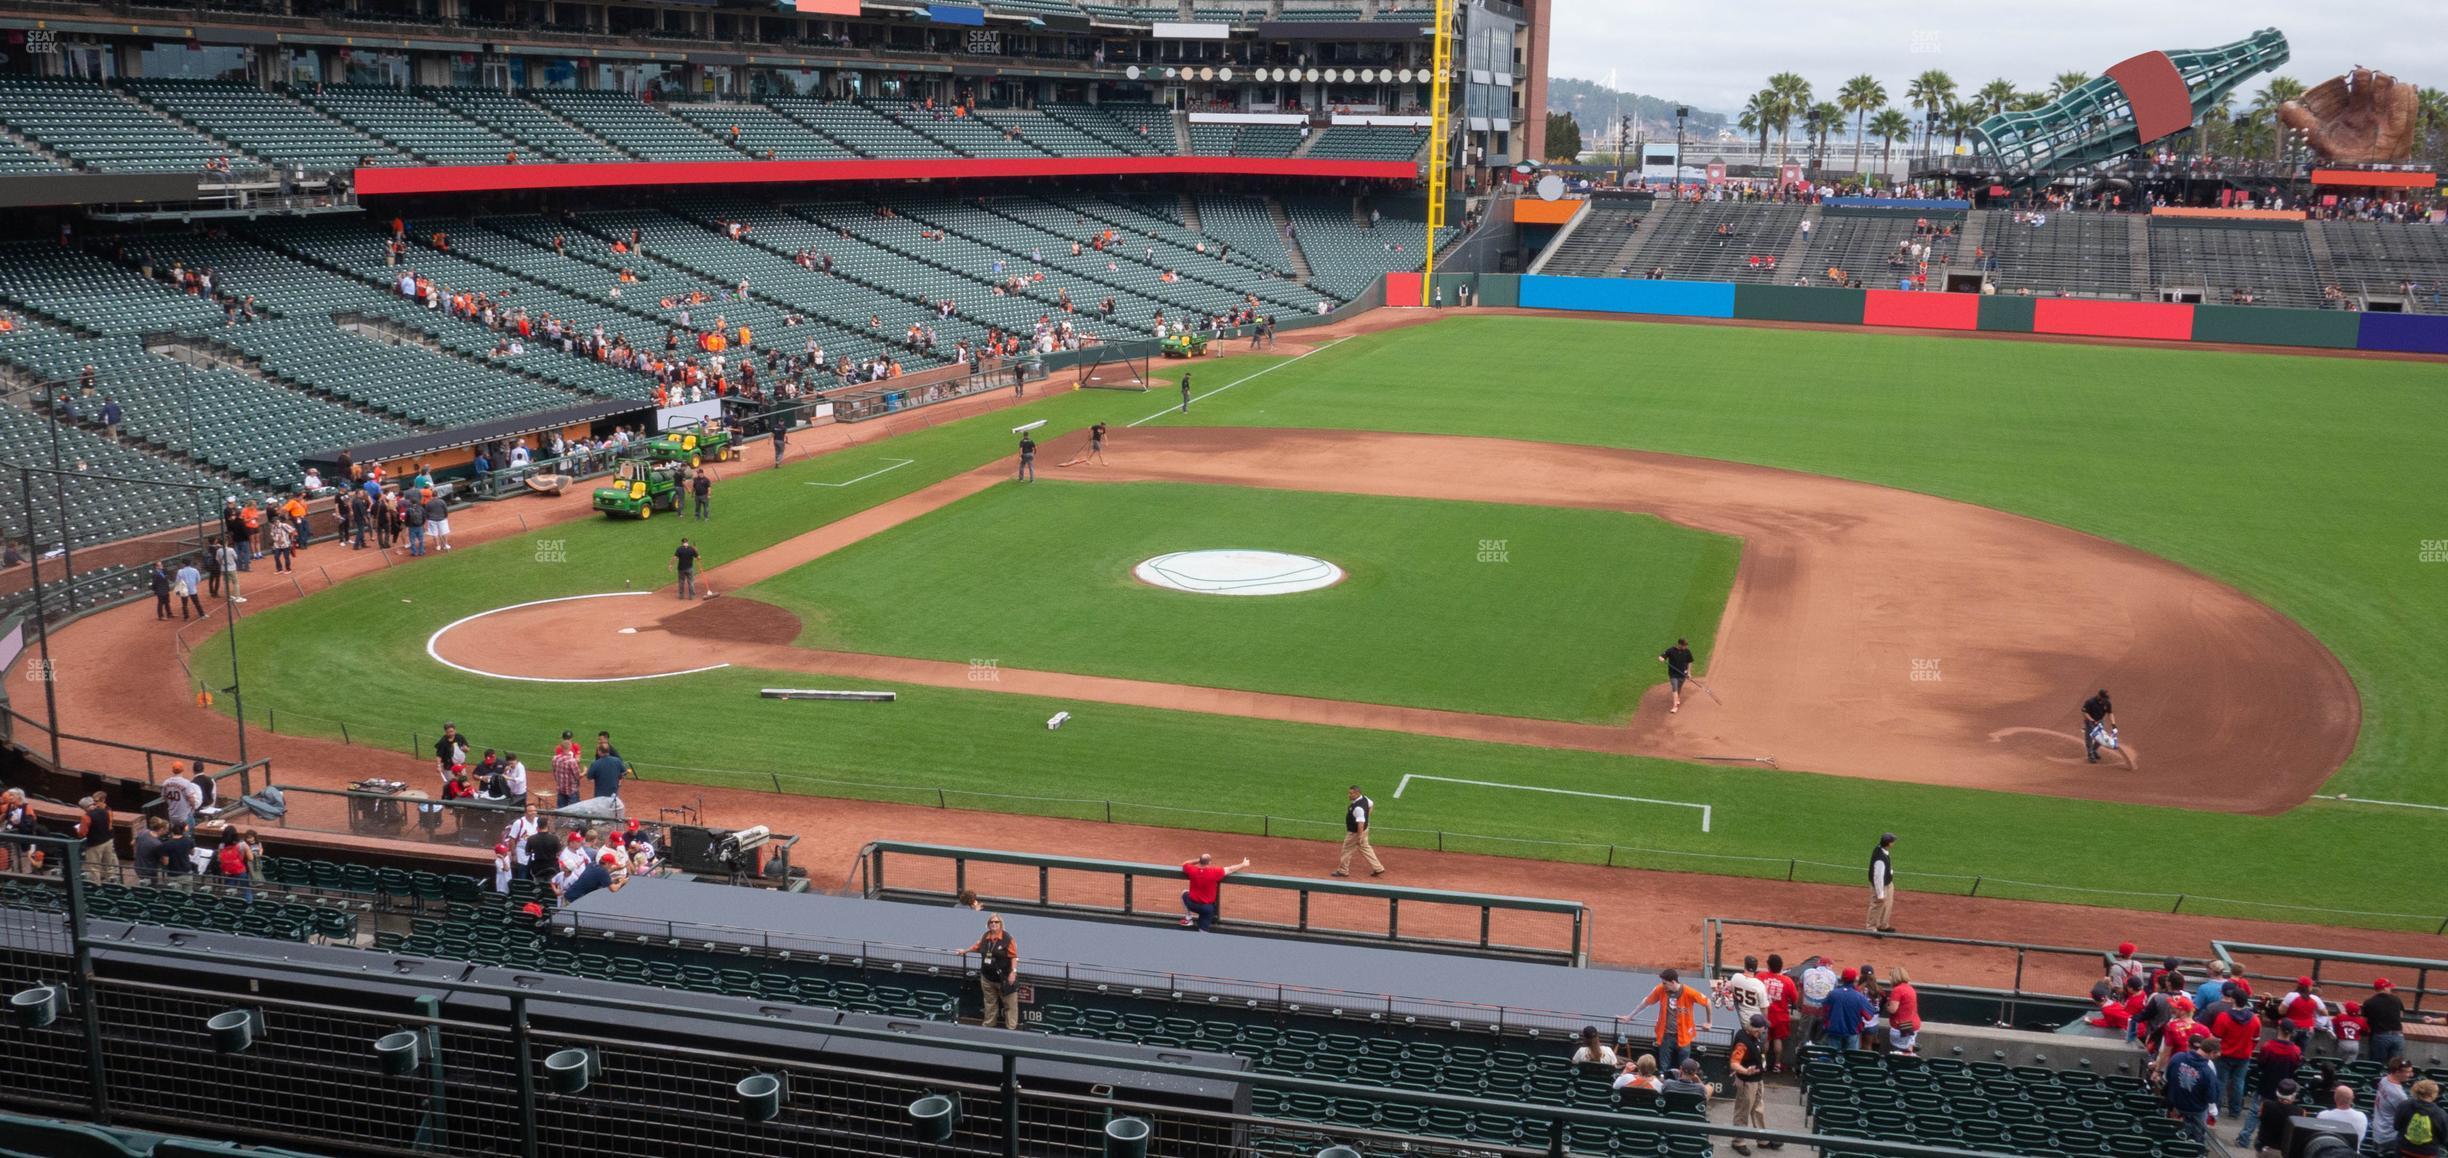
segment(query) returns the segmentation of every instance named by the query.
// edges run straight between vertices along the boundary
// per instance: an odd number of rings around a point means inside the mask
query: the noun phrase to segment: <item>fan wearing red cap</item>
[[[2116,953],[2107,964],[2107,977],[2114,989],[2121,990],[2129,980],[2139,985],[2147,981],[2145,968],[2136,958],[2136,945],[2131,942],[2122,942],[2116,948]]]
[[[626,875],[614,871],[619,862],[618,855],[606,851],[569,879],[561,894],[561,903],[565,908],[595,891],[616,892],[626,884]]]
[[[505,895],[510,892],[511,882],[515,873],[514,848],[510,843],[496,844],[494,850],[493,873],[493,887],[496,892]]]
[[[2297,978],[2294,991],[2281,998],[2279,1004],[2279,1016],[2296,1032],[2311,1033],[2326,1016],[2325,1006],[2316,991],[2314,979],[2308,975]]]
[[[2361,1003],[2361,1014],[2366,1024],[2369,1059],[2384,1065],[2404,1053],[2404,1006],[2389,978],[2378,978],[2373,983],[2374,994]]]

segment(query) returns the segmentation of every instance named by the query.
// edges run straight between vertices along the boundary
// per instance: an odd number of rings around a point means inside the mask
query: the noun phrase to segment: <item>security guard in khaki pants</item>
[[[989,915],[986,933],[964,952],[980,955],[979,977],[983,1002],[982,1025],[1019,1029],[1019,1001],[1016,982],[1016,940],[1005,931],[1003,919],[998,915]]]
[[[1355,852],[1363,857],[1370,866],[1372,876],[1383,875],[1386,870],[1373,850],[1368,833],[1374,803],[1363,794],[1357,784],[1349,787],[1349,799],[1345,815],[1347,833],[1342,845],[1338,869],[1332,875],[1336,877],[1348,877]]]

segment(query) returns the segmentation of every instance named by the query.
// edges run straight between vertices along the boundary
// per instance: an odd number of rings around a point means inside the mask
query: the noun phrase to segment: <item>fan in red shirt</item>
[[[1218,918],[1220,905],[1220,886],[1228,875],[1248,868],[1251,863],[1247,858],[1232,866],[1215,866],[1211,854],[1201,853],[1195,860],[1183,862],[1182,871],[1190,886],[1181,895],[1188,914],[1182,920],[1183,927],[1209,931]]]
[[[1755,974],[1767,993],[1763,1011],[1767,1019],[1767,1057],[1770,1072],[1783,1072],[1786,1044],[1790,1038],[1792,1011],[1799,1001],[1799,989],[1794,980],[1783,972],[1784,964],[1781,955],[1771,954],[1767,960],[1767,968]]]
[[[2298,978],[2295,991],[2280,999],[2279,1014],[2294,1030],[2306,1033],[2312,1032],[2326,1011],[2323,1003],[2314,989],[2314,980],[2308,976]]]

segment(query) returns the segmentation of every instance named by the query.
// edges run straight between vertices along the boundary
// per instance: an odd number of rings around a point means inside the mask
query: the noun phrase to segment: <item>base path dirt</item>
[[[2139,803],[2184,799],[2198,808],[2274,814],[2304,802],[2352,751],[2360,701],[2342,665],[2305,630],[2244,594],[2154,556],[2051,524],[1922,494],[1782,470],[1657,454],[1504,440],[1342,431],[1153,428],[1111,440],[1108,468],[1078,467],[1067,480],[1154,480],[1636,511],[1745,540],[1741,564],[1698,689],[1673,713],[1662,681],[1621,725],[1577,724],[1020,669],[999,671],[996,692],[1683,759],[1742,756],[1790,770]],[[671,633],[725,640],[719,657],[736,666],[975,689],[966,664],[790,647],[775,612],[727,611],[720,621],[757,618],[769,635],[727,628],[666,593],[659,599],[585,599],[507,609],[438,633],[433,654],[457,666],[516,679],[650,677],[678,672]],[[966,473],[705,573],[703,586],[731,593],[1003,481],[998,463]],[[2076,705],[2101,686],[2116,692],[2126,744],[2099,764],[2086,763]],[[1051,439],[1048,458],[1067,459],[1083,435]],[[1593,615],[1616,593],[1592,589]]]

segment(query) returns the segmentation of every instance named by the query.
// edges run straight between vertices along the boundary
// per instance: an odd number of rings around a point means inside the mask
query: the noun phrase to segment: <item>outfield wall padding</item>
[[[2191,305],[2150,302],[2128,302],[2075,299],[2036,299],[2033,332],[2075,336],[2186,341],[2191,339],[2193,310]]]
[[[1551,276],[1477,275],[1481,305],[1536,309],[1788,322],[2235,344],[2305,349],[2344,349],[2448,355],[2448,316],[2053,298]]]
[[[1423,286],[1422,281],[1423,275],[1418,272],[1389,272],[1385,279],[1386,304],[1391,308],[1422,307]]]
[[[1724,319],[1734,317],[1735,284],[1655,280],[1601,279],[1535,275],[1521,278],[1521,305],[1528,308]]]
[[[1859,290],[1747,284],[1738,284],[1736,288],[1733,317],[1744,319],[1827,324],[1859,325],[1863,322],[1864,292]]]
[[[1978,329],[1980,298],[1974,295],[1886,290],[1869,290],[1867,294],[1863,323],[1872,326],[1970,331]]]
[[[2372,313],[2361,313],[2357,347],[2366,350],[2439,354],[2448,354],[2448,316]]]
[[[1519,304],[1519,274],[1504,274],[1463,273],[1435,275],[1434,288],[1440,293],[1443,305],[1449,308],[1463,305],[1460,290],[1467,285],[1474,296],[1473,306],[1513,308]]]
[[[2035,299],[2029,297],[1985,295],[1980,299],[1978,310],[1978,329],[1985,332],[2028,333],[2033,331]]]
[[[2192,341],[2345,349],[2356,349],[2359,331],[2358,316],[2352,312],[2290,309],[2205,304],[2194,307]]]

